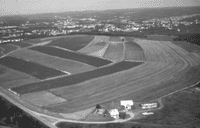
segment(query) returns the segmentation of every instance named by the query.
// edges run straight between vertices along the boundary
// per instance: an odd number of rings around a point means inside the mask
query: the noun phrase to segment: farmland
[[[27,47],[32,45],[28,43],[24,41],[24,42],[11,43],[13,44],[11,45],[19,46],[21,48]]]
[[[89,56],[82,54],[81,54],[74,52],[64,50],[52,47],[48,47],[38,46],[36,47],[35,47],[29,49],[33,50],[43,53],[50,55],[55,56],[66,59],[74,60],[80,62],[81,62],[94,66],[99,67],[104,66],[111,63],[111,61],[103,59],[90,56]]]
[[[28,49],[20,49],[22,50],[18,50],[13,53],[10,54],[10,56],[12,56],[26,60],[34,62],[39,64],[44,65],[51,68],[68,72],[72,74],[76,74],[78,73],[87,71],[95,69],[96,67],[85,64],[70,60],[58,58],[45,54],[35,51]]]
[[[90,71],[82,73],[80,73],[76,75],[72,75],[65,77],[59,78],[54,80],[50,80],[37,83],[35,83],[18,87],[14,88],[11,89],[19,94],[25,94],[27,93],[40,91],[49,89],[61,87],[68,86],[79,83],[86,81],[90,79],[101,77],[107,75],[108,75],[125,70],[127,70],[136,66],[140,65],[142,63],[130,62],[122,62],[109,66],[105,67]],[[47,85],[49,86],[46,86]]]
[[[103,57],[104,58],[117,62],[119,62],[123,60],[124,58],[124,47],[123,43],[109,43],[109,44],[105,53]]]
[[[78,37],[66,37],[54,40],[48,44],[46,45],[51,46],[56,46],[70,50],[75,51],[79,50],[87,45],[94,39],[94,36],[80,36]]]
[[[1,53],[6,54],[15,50],[19,47],[8,44],[1,44],[0,46],[1,50],[2,48]]]
[[[75,115],[72,120],[76,120],[76,116],[89,110],[99,104],[109,110],[116,106],[108,105],[121,100],[132,100],[135,102],[149,102],[160,98],[173,92],[177,91],[195,84],[200,81],[200,62],[198,54],[194,55],[193,53],[198,53],[199,49],[200,48],[188,43],[175,42],[167,40],[161,40],[162,36],[152,36],[146,39],[142,39],[132,37],[126,38],[123,42],[121,37],[95,36],[81,36],[76,38],[72,37],[63,37],[56,39],[51,42],[42,46],[33,46],[29,48],[24,48],[18,49],[7,56],[0,59],[1,72],[0,79],[3,87],[21,95],[19,97],[24,101],[40,109],[39,112],[47,114],[43,110],[53,113],[68,119],[70,114]],[[9,62],[15,57],[21,60],[26,60],[36,64],[45,66],[45,68],[51,68],[42,72],[45,70],[39,68],[19,69],[20,72],[18,76],[12,75],[11,71],[17,75],[17,70],[13,68],[13,62]],[[40,80],[42,75],[42,79],[47,78],[45,75],[52,75],[51,71],[52,69],[57,71],[62,70],[70,73],[70,75],[48,80]],[[72,40],[69,42],[78,42],[73,45],[66,43],[70,46],[64,45],[66,40]],[[32,70],[42,73],[37,77],[33,75]],[[79,44],[80,39],[87,37],[83,42]],[[23,79],[17,82],[15,79]],[[61,48],[53,47],[55,46],[59,46]],[[18,62],[18,59],[15,63],[15,66]],[[12,78],[6,78],[10,75]],[[22,70],[30,71],[29,73]],[[61,43],[57,42],[61,39]],[[11,66],[9,68],[8,61]],[[91,116],[97,117],[96,116],[91,114]]]
[[[125,43],[125,50],[126,48],[125,55],[125,60],[130,60],[141,61],[145,61],[145,57],[143,49],[136,43],[132,41],[129,41]]]
[[[26,73],[35,77],[39,79],[44,79],[54,77],[61,75],[65,75],[65,73],[57,70],[53,69],[40,65],[37,64],[32,62],[27,61],[13,57],[9,56],[7,56],[5,57],[0,59],[0,64],[12,69],[15,70]]]

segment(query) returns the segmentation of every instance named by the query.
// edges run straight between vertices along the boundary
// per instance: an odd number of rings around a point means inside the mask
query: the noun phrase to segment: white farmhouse
[[[122,100],[124,101],[120,101],[120,104],[125,107],[126,110],[130,110],[132,105],[135,103],[131,100]]]
[[[119,119],[119,111],[117,109],[113,109],[109,111],[111,117],[116,118],[114,119]]]

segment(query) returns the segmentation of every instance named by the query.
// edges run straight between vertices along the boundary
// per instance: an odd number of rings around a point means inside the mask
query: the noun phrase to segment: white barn
[[[134,102],[131,100],[123,100],[125,101],[120,101],[120,104],[125,107],[126,110],[130,110],[132,105],[134,105]]]

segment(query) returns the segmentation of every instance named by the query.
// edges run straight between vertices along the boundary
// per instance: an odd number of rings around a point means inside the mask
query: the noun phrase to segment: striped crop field
[[[63,71],[68,72],[71,74],[75,74],[88,71],[90,70],[94,70],[96,68],[93,66],[89,65],[75,61],[71,60],[64,59],[56,57],[55,57],[45,54],[32,50],[28,49],[20,49],[22,50],[18,50],[10,54],[10,56],[12,56],[26,60],[28,60],[39,64],[44,65],[51,68]]]
[[[167,40],[164,41],[159,38],[154,40],[146,39],[141,39],[132,37],[126,38],[122,41],[123,37],[93,36],[89,42],[82,44],[80,39],[88,36],[82,36],[78,38],[73,42],[80,42],[80,46],[76,43],[74,49],[66,50],[67,48],[61,45],[57,48],[48,45],[42,46],[32,46],[29,48],[22,48],[10,53],[8,57],[14,57],[36,63],[38,64],[55,70],[68,72],[72,74],[52,79],[41,80],[23,72],[13,68],[13,64],[9,68],[4,61],[5,56],[0,59],[0,83],[1,87],[8,91],[14,93],[17,97],[31,106],[30,109],[34,111],[52,116],[58,115],[64,119],[79,120],[86,118],[93,110],[97,104],[99,104],[109,110],[110,109],[118,108],[118,106],[110,105],[114,102],[118,102],[121,100],[132,100],[135,102],[149,102],[160,98],[196,84],[200,81],[200,56],[197,51],[199,51],[200,47],[190,46],[194,44],[177,44],[174,42]],[[64,38],[55,39],[56,40],[62,39]],[[74,38],[69,39],[73,40]]]
[[[122,43],[109,43],[109,44],[103,57],[104,58],[109,59],[107,60],[111,60],[115,62],[119,62],[123,60],[124,60],[124,44]]]
[[[124,44],[125,46],[125,60],[136,61],[145,61],[146,59],[145,60],[145,55],[143,49],[140,47],[141,46],[136,43],[132,41],[129,41]]]
[[[33,45],[28,43],[24,41],[22,42],[11,43],[13,44],[11,45],[17,46],[21,48],[32,46]]]
[[[79,50],[77,51],[81,53],[87,54],[97,51],[101,49],[106,45],[109,40],[109,37],[105,36],[95,36],[95,38],[86,46]]]
[[[3,54],[7,54],[17,49],[19,47],[15,46],[11,45],[12,44],[0,44],[0,48],[3,50],[1,51]]]
[[[106,44],[104,47],[99,50],[92,53],[88,54],[89,55],[102,58],[104,55],[109,45],[110,44]]]
[[[95,37],[93,36],[81,36],[79,37],[67,37],[61,38],[54,40],[47,44],[49,46],[55,46],[63,48],[74,51],[77,51],[88,45]]]

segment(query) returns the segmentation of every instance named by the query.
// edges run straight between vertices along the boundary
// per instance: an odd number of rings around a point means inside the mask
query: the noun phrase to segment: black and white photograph
[[[200,0],[0,0],[0,128],[200,128]]]

